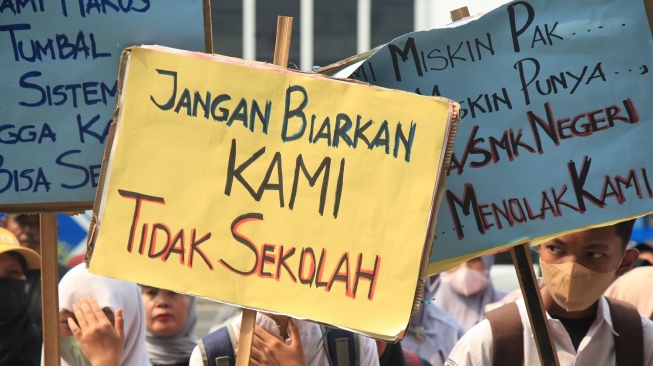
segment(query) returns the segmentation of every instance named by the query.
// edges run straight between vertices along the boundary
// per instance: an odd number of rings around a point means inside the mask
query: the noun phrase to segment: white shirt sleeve
[[[653,366],[653,321],[650,320],[643,317],[641,317],[642,321],[643,334],[644,356],[644,366]]]
[[[445,366],[476,366],[493,365],[493,360],[492,354],[493,350],[493,341],[491,328],[488,320],[483,320],[472,328],[457,342],[447,360]]]
[[[363,335],[358,335],[359,343],[359,364],[362,366],[379,366],[379,357],[376,344],[376,341]]]
[[[199,346],[195,346],[191,354],[191,356],[189,362],[189,366],[204,366]]]

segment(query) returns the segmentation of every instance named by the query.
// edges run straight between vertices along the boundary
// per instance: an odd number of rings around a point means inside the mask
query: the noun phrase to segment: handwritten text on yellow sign
[[[91,267],[94,272],[249,307],[311,319],[393,339],[405,329],[411,311],[423,253],[451,107],[450,101],[361,85],[219,57],[210,60],[137,47],[131,51],[120,108],[119,122],[104,189],[99,232]],[[343,305],[352,311],[338,311]]]

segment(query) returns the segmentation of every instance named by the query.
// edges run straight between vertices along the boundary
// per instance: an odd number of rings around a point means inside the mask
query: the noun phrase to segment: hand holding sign
[[[290,343],[288,344],[274,336],[258,325],[255,327],[250,364],[256,366],[260,365],[281,366],[303,366],[307,365],[300,334],[298,327],[292,319],[288,319],[288,334],[290,337]]]

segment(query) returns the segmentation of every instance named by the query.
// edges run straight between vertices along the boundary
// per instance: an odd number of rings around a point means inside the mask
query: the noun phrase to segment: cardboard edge
[[[428,269],[432,252],[438,213],[443,198],[446,185],[446,174],[449,170],[453,153],[454,144],[458,129],[458,125],[460,122],[460,105],[452,100],[450,103],[449,130],[447,135],[443,161],[440,170],[440,179],[438,180],[432,203],[432,212],[429,224],[429,230],[425,245],[429,250],[425,252],[420,265],[420,278],[425,279],[428,275]],[[420,298],[420,304],[422,299]]]
[[[117,83],[117,91],[116,103],[103,155],[102,166],[100,173],[100,177],[96,191],[91,221],[89,227],[86,246],[86,252],[83,261],[88,269],[92,257],[98,230],[99,230],[98,223],[99,212],[106,181],[108,167],[108,163],[110,159],[118,122],[121,97],[124,85],[124,79],[129,58],[133,48],[125,48],[121,54],[119,72]]]
[[[460,104],[449,100],[448,132],[444,139],[445,143],[443,151],[443,157],[431,203],[431,212],[427,228],[427,233],[420,263],[419,275],[412,309],[410,315],[410,319],[419,310],[422,303],[424,290],[425,280],[428,273],[435,235],[438,211],[443,198],[446,185],[446,174],[449,169],[453,153],[453,149],[456,135],[458,130],[458,125],[460,121]],[[404,338],[402,333],[401,338]]]
[[[60,213],[72,215],[79,214],[93,207],[93,201],[80,201],[78,202],[60,202],[40,203],[10,204],[0,205],[0,212],[14,214],[29,214],[52,213]]]
[[[378,51],[383,48],[387,44],[383,44],[372,49],[349,57],[326,66],[320,67],[314,70],[314,72],[327,76],[332,77],[332,75],[352,64],[362,61],[374,55]]]

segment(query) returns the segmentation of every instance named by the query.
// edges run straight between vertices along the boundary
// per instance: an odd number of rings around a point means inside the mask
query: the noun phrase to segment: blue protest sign
[[[653,211],[653,145],[649,142],[653,132],[652,76],[653,45],[649,26],[642,0],[584,0],[580,1],[549,0],[532,2],[514,1],[476,19],[445,28],[408,34],[394,40],[363,61],[351,77],[377,85],[430,95],[440,95],[460,102],[462,120],[458,131],[445,194],[439,212],[429,274],[437,273],[471,257],[490,252],[525,237],[537,244],[554,235],[585,227],[623,220]]]
[[[104,146],[116,104],[118,71],[121,51],[126,47],[143,44],[158,44],[198,51],[204,51],[204,0],[179,1],[173,0],[105,0],[55,1],[31,0],[22,1],[8,0],[0,3],[0,124],[0,208],[26,204],[33,210],[41,210],[43,205],[58,203],[61,208],[81,206],[72,204],[82,202],[84,208],[90,208],[98,182]]]

